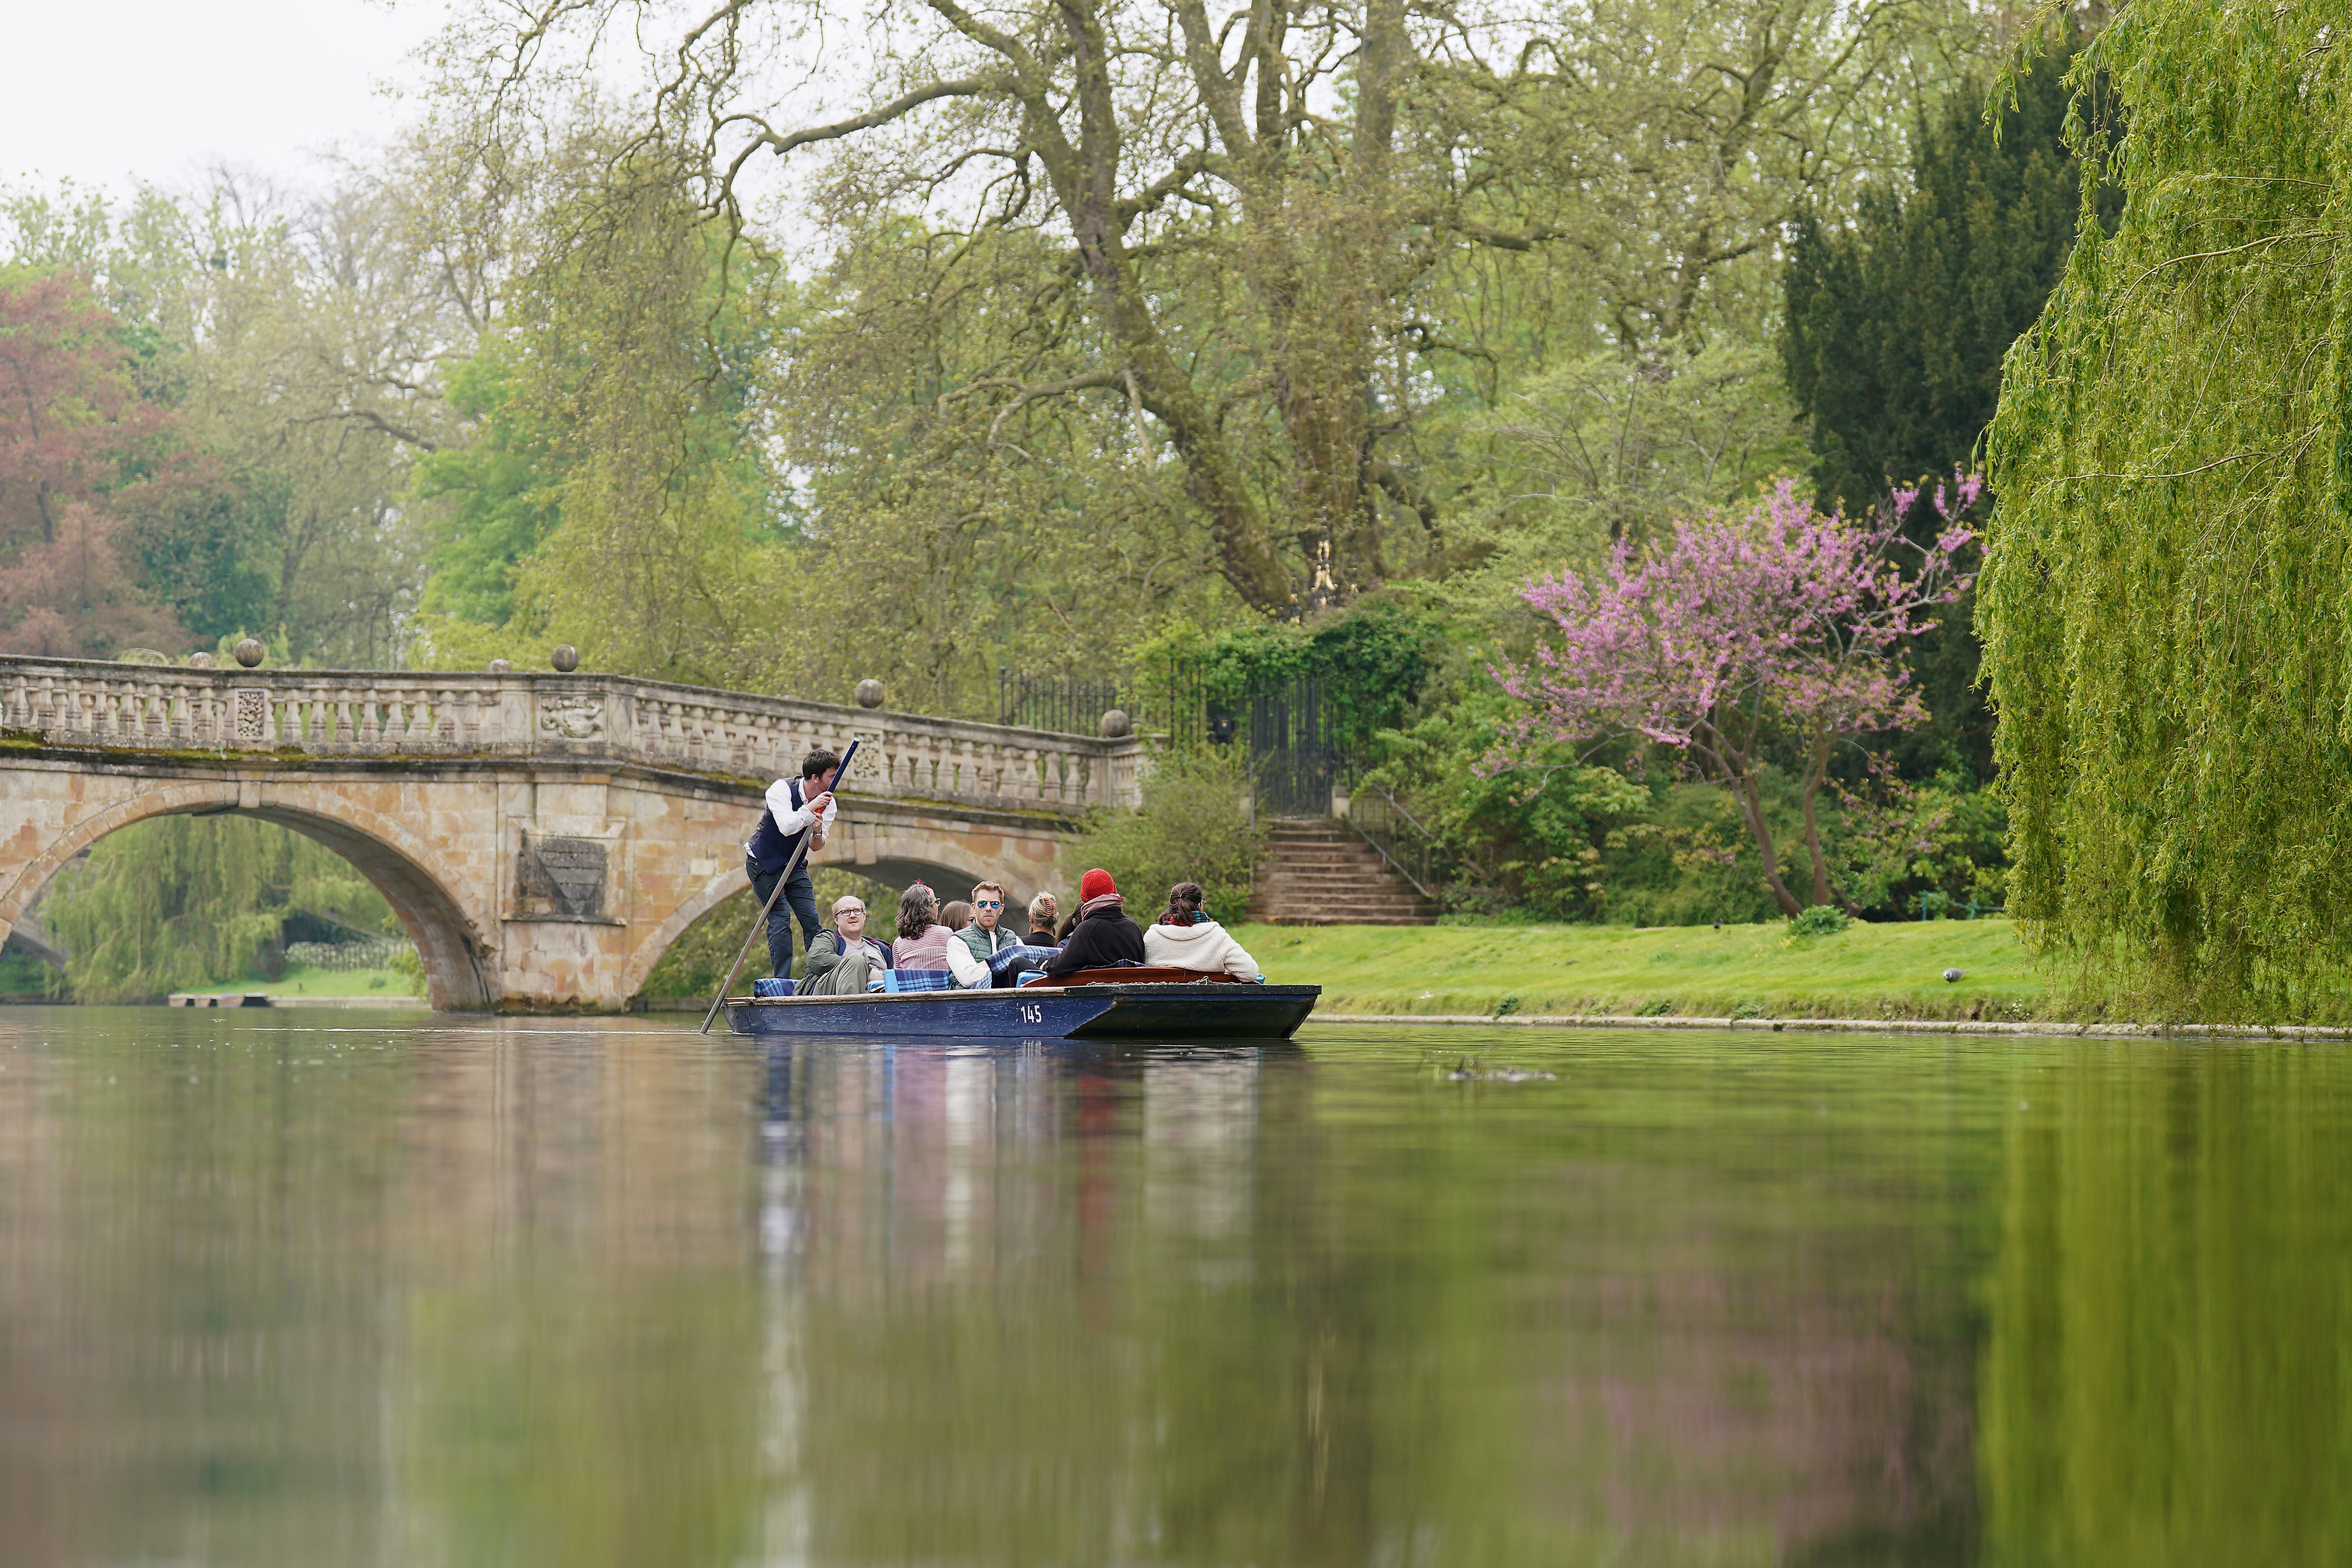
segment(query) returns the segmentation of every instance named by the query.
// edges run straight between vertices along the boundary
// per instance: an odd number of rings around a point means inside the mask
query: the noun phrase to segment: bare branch
[[[949,97],[978,97],[1010,91],[1014,84],[1008,75],[992,74],[928,84],[866,113],[827,124],[780,135],[771,131],[757,138],[754,145],[782,155],[803,145],[838,139],[898,120],[921,105]]]

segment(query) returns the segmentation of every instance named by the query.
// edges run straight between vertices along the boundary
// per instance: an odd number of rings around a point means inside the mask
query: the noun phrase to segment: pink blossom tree
[[[1520,597],[1556,624],[1559,639],[1538,645],[1532,663],[1496,667],[1491,673],[1532,711],[1487,759],[1495,772],[1518,764],[1529,742],[1640,739],[1675,749],[1691,772],[1731,792],[1759,847],[1766,884],[1790,915],[1804,907],[1787,886],[1763,813],[1761,773],[1775,748],[1803,767],[1802,816],[1815,905],[1834,900],[1815,809],[1837,743],[1869,733],[1916,726],[1927,714],[1896,655],[1905,641],[1936,625],[1923,616],[1967,590],[1955,558],[1973,536],[1958,521],[1980,491],[1977,477],[1958,474],[1928,497],[1943,526],[1932,544],[1914,545],[1898,530],[1922,492],[1897,489],[1876,518],[1864,522],[1819,512],[1783,480],[1745,516],[1713,515],[1677,522],[1672,541],[1643,547],[1619,541],[1603,570],[1588,577],[1569,570],[1528,583]],[[1916,556],[1906,573],[1896,557]]]

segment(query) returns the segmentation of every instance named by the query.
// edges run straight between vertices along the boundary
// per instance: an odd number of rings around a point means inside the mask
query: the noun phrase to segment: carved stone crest
[[[235,690],[234,734],[238,743],[259,743],[267,739],[268,710],[268,693],[263,689],[247,688]]]
[[[570,740],[583,741],[601,737],[603,731],[604,703],[600,698],[578,696],[551,696],[542,699],[540,707],[541,731]]]
[[[538,837],[523,832],[518,863],[518,900],[524,914],[551,916],[561,919],[603,919],[607,865],[607,847],[597,839],[551,836]]]

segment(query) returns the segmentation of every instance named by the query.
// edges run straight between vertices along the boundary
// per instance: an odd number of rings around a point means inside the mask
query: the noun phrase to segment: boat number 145
[[[1021,1004],[1020,1008],[1021,1016],[1024,1023],[1035,1024],[1042,1022],[1042,1008],[1036,1004]]]

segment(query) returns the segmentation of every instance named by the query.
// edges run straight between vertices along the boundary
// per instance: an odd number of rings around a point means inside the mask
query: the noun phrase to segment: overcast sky
[[[406,57],[446,18],[446,0],[115,0],[79,6],[56,0],[7,0],[1,7],[12,65],[8,90],[0,94],[0,185],[51,184],[64,176],[122,195],[142,179],[173,187],[192,183],[208,164],[222,159],[282,176],[302,175],[327,147],[382,141],[414,111],[379,88],[418,84],[418,68]]]

